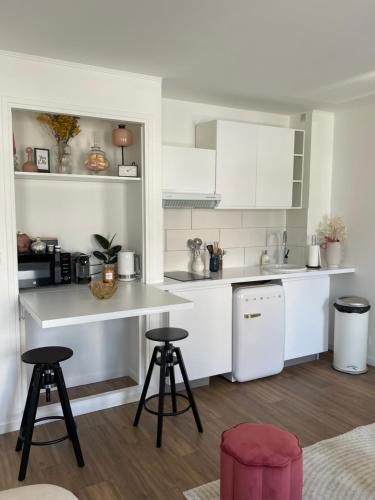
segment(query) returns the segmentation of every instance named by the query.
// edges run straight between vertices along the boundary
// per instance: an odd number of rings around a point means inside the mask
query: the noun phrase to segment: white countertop
[[[132,282],[128,283],[118,283],[118,289],[112,298],[103,300],[95,298],[91,293],[87,285],[62,285],[58,287],[47,287],[34,290],[25,290],[20,292],[20,304],[42,328],[47,328],[64,326],[145,315],[160,313],[192,308],[193,303],[167,292],[139,282]]]
[[[207,273],[212,279],[193,281],[183,282],[167,278],[161,283],[154,286],[162,290],[171,290],[186,287],[195,287],[206,286],[212,284],[234,284],[250,282],[298,278],[315,277],[323,275],[334,275],[351,273],[355,273],[355,268],[351,267],[327,268],[322,268],[318,270],[314,269],[306,269],[306,271],[298,272],[277,273],[271,274],[269,270],[264,270],[259,266],[248,267],[228,268],[216,273]]]

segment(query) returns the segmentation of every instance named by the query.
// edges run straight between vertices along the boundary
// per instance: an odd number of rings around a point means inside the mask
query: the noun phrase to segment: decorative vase
[[[194,256],[192,264],[192,271],[195,273],[202,273],[204,270],[204,264],[200,253],[197,252]]]
[[[31,147],[27,147],[26,150],[27,160],[22,166],[22,171],[25,172],[38,172],[38,168],[36,164],[32,161],[32,156],[33,150]]]
[[[31,240],[29,236],[27,234],[20,231],[20,232],[17,233],[17,249],[18,253],[25,253],[29,252],[30,248]]]
[[[102,277],[103,282],[109,284],[114,284],[116,275],[115,270],[115,264],[104,264],[103,268]]]
[[[327,243],[326,253],[326,257],[327,265],[330,268],[336,268],[340,266],[342,255],[342,251],[341,244],[338,240],[337,242],[333,242]]]
[[[70,174],[72,173],[71,156],[71,147],[67,142],[63,141],[59,141],[54,147],[54,157],[55,173]]]

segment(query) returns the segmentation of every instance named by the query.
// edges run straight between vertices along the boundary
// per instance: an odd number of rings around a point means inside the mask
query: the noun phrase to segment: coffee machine
[[[90,256],[79,252],[77,252],[72,254],[72,270],[73,280],[75,283],[82,284],[88,283],[91,281],[90,264]]]

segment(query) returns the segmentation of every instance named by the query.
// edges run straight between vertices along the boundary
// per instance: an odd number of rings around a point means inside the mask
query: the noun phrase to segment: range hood
[[[172,209],[181,208],[216,208],[219,204],[221,200],[221,195],[216,194],[212,193],[208,194],[200,193],[187,193],[167,192],[163,192],[162,199],[162,204],[163,208],[174,208]]]

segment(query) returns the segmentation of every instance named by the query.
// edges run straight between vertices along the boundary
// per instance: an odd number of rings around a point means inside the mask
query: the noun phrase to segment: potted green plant
[[[116,234],[109,240],[103,236],[98,234],[94,234],[93,236],[102,249],[102,251],[96,250],[92,254],[99,260],[103,262],[103,282],[108,283],[113,283],[115,279],[115,264],[117,261],[117,255],[123,246],[119,245],[112,245],[116,236]]]

